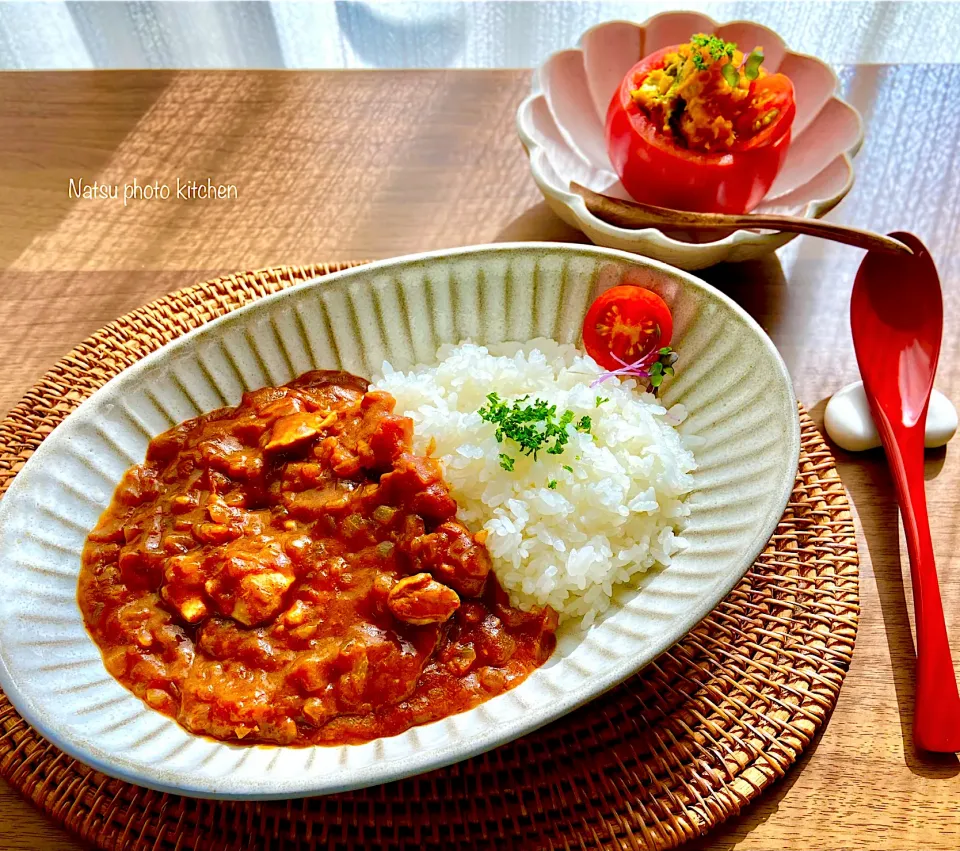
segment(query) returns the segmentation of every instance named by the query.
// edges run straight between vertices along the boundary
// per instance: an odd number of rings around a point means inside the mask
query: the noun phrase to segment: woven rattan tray
[[[833,708],[853,650],[858,618],[858,556],[848,501],[828,450],[810,419],[802,411],[802,444],[798,478],[789,505],[765,552],[728,597],[686,638],[635,677],[576,712],[530,736],[449,768],[376,788],[322,798],[257,804],[208,802],[155,793],[105,777],[62,754],[29,727],[0,693],[0,774],[51,817],[86,840],[105,849],[381,849],[657,849],[671,847],[700,834],[736,812],[788,769]],[[0,425],[0,493],[47,434],[88,395],[124,368],[174,338],[253,299],[343,267],[324,265],[236,274],[200,284],[158,300],[106,326],[60,361]]]

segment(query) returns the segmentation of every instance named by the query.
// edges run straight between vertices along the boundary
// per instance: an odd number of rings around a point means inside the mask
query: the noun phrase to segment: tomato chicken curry
[[[393,414],[394,399],[384,392],[367,392],[367,382],[344,372],[314,371],[284,386],[247,392],[238,408],[214,411],[173,428],[150,442],[145,462],[128,470],[84,548],[78,598],[88,629],[102,651],[108,672],[153,708],[172,717],[190,731],[222,740],[292,745],[360,743],[460,712],[517,685],[553,652],[557,619],[551,608],[528,613],[512,607],[492,572],[481,532],[474,536],[460,522],[437,460],[412,454],[412,420]]]

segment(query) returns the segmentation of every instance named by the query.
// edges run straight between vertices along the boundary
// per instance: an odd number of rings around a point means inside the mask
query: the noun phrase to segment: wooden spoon
[[[911,566],[916,632],[916,689],[913,731],[917,748],[937,752],[960,752],[960,697],[952,661],[940,592],[925,498],[924,463],[925,423],[940,350],[943,321],[942,293],[936,268],[922,242],[910,233],[894,234],[911,247],[915,256],[891,258],[868,252],[859,269],[851,296],[851,322],[853,341],[864,387],[894,478]]]
[[[900,254],[912,254],[911,248],[898,240],[868,231],[809,218],[768,214],[751,214],[735,215],[689,212],[623,200],[597,193],[575,182],[570,182],[570,190],[584,198],[588,210],[602,220],[617,226],[632,229],[654,228],[691,229],[724,229],[755,228],[810,235],[873,251]]]

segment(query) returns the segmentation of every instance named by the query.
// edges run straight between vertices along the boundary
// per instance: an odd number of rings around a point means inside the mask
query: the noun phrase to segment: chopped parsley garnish
[[[556,489],[558,484],[557,480],[553,479],[548,482],[547,488],[554,490]]]
[[[516,444],[523,455],[532,455],[535,461],[540,451],[555,455],[561,455],[569,440],[567,427],[572,423],[577,431],[589,433],[592,427],[591,417],[585,415],[574,424],[574,413],[568,409],[558,417],[556,407],[540,399],[529,401],[531,397],[526,396],[509,404],[500,398],[496,392],[487,395],[488,404],[480,408],[478,412],[483,420],[496,425],[495,437],[500,444],[508,440]],[[500,453],[500,464],[505,470],[513,471],[514,458]]]
[[[569,465],[563,465],[563,469],[569,471],[567,472],[573,473],[573,468]]]
[[[706,35],[701,33],[693,35],[690,42],[695,46],[707,49],[711,57],[715,60],[719,59],[725,55],[732,58],[736,48],[736,44],[731,42],[726,42],[715,35]]]
[[[725,56],[732,59],[737,45],[731,42],[726,42],[714,35],[696,34],[691,39],[691,44],[699,48],[705,48],[713,62]],[[697,70],[703,70],[707,69],[707,62],[699,51],[698,51],[693,53],[691,58]]]
[[[597,396],[595,402],[595,407],[598,408],[603,404],[609,400],[608,398]]]

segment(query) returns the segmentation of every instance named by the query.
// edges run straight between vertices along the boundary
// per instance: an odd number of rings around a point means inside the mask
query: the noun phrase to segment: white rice
[[[539,338],[527,344],[508,343],[487,347],[467,343],[439,348],[436,364],[398,373],[386,361],[372,384],[397,398],[397,410],[415,420],[415,451],[425,453],[432,439],[453,496],[459,504],[459,519],[472,529],[485,528],[495,573],[514,603],[524,609],[550,604],[563,620],[580,619],[588,627],[609,607],[614,589],[657,564],[666,565],[686,543],[679,534],[689,510],[682,500],[690,491],[695,463],[690,444],[674,427],[686,416],[680,404],[667,411],[653,395],[638,391],[635,380],[610,379],[593,389],[589,385],[602,371],[595,362],[574,347]],[[569,441],[560,456],[540,451],[535,462],[510,440],[497,443],[494,424],[482,420],[478,412],[492,391],[508,402],[527,395],[557,406],[557,417],[569,408],[577,421],[586,414],[593,420],[590,435],[568,426]],[[502,452],[516,459],[512,473],[503,469],[498,459]],[[597,396],[608,400],[597,407]]]

